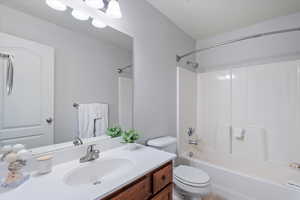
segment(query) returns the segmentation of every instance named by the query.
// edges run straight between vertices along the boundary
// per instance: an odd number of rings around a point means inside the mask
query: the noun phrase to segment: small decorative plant
[[[106,132],[108,136],[109,136],[113,138],[121,136],[123,132],[121,127],[119,126],[114,126],[116,127],[108,128]]]
[[[136,130],[132,129],[131,130],[125,131],[122,133],[123,143],[135,143],[139,138],[139,134]]]

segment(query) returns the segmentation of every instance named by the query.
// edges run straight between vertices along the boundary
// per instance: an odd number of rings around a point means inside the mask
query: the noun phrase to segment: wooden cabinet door
[[[151,199],[154,200],[171,200],[173,199],[172,192],[172,184],[171,184],[167,187],[153,198]]]
[[[172,164],[170,163],[164,167],[153,174],[153,193],[155,194],[165,187],[166,186],[172,182],[173,175],[172,174]]]
[[[110,199],[111,200],[148,200],[151,195],[151,181],[150,176],[148,176],[146,177],[134,185],[125,190],[116,196]]]

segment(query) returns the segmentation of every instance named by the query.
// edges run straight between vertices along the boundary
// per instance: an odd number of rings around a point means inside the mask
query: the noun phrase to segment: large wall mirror
[[[0,145],[21,143],[31,148],[73,141],[77,137],[83,138],[97,137],[105,134],[107,128],[119,125],[125,129],[133,129],[133,39],[129,36],[115,30],[110,27],[101,28],[92,26],[91,19],[84,21],[77,20],[72,17],[70,8],[64,12],[56,11],[47,6],[44,0],[0,0]]]

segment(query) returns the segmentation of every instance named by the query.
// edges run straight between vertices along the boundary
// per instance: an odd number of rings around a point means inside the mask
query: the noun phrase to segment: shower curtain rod
[[[9,58],[10,56],[11,55],[7,54],[0,53],[0,57],[5,58]]]
[[[176,61],[179,62],[183,58],[197,53],[212,49],[222,46],[223,46],[234,43],[239,42],[256,38],[278,34],[286,33],[291,32],[300,31],[300,27],[296,28],[286,29],[281,30],[268,32],[256,34],[231,40],[225,42],[219,43],[217,43],[211,46],[199,49],[192,51],[180,56],[181,55],[177,55],[176,57]]]

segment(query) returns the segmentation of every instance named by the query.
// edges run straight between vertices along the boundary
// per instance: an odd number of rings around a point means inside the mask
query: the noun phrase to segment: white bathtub
[[[191,158],[187,156],[181,156],[178,160],[180,164],[184,164],[196,167],[201,169],[208,173],[211,178],[212,182],[213,192],[217,194],[227,200],[300,200],[300,190],[293,189],[288,186],[284,184],[277,183],[269,180],[248,175],[244,173],[217,165],[210,162],[201,160],[196,158]],[[277,172],[280,173],[280,171]]]

